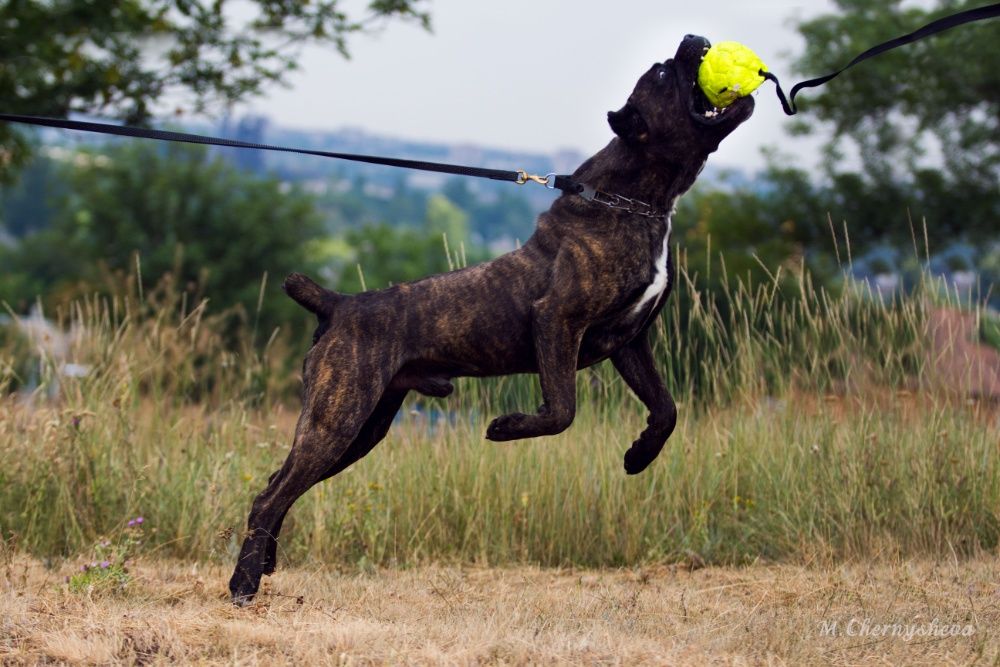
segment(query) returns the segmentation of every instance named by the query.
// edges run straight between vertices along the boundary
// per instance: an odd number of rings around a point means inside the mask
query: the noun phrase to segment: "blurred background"
[[[756,114],[723,144],[675,215],[676,288],[652,332],[657,364],[680,407],[678,429],[649,473],[626,479],[620,459],[648,415],[607,362],[579,373],[577,423],[558,437],[497,448],[481,441],[489,418],[539,404],[535,376],[460,381],[448,401],[410,395],[384,445],[352,473],[310,492],[289,518],[283,548],[293,562],[334,562],[364,567],[429,561],[604,566],[667,561],[750,563],[760,559],[972,554],[1000,545],[1000,415],[1000,293],[1000,20],[961,27],[864,63],[824,87],[803,92],[797,117],[785,118],[769,83],[759,89]],[[298,156],[129,140],[0,124],[0,452],[0,537],[47,558],[79,555],[141,514],[162,531],[148,539],[161,556],[232,561],[249,501],[285,456],[298,409],[299,369],[316,321],[279,291],[283,276],[297,270],[350,294],[486,260],[526,240],[553,196],[548,190]],[[642,71],[671,56],[686,33],[742,42],[756,50],[786,85],[834,70],[873,45],[980,2],[886,0],[546,3],[397,0],[288,2],[273,0],[0,0],[0,111],[23,114],[98,119],[306,148],[545,172],[569,172],[612,138],[604,114],[622,105]]]
[[[830,71],[870,46],[975,2],[716,2],[711,8],[638,0],[584,7],[574,3],[510,4],[411,1],[286,3],[143,0],[115,2],[0,2],[0,98],[5,112],[100,118],[286,145],[544,172],[569,172],[612,137],[603,115],[622,104],[640,72],[671,55],[686,32],[744,42],[756,50],[787,85]],[[410,280],[450,267],[442,237],[470,263],[510,250],[532,233],[535,215],[549,205],[550,193],[534,188],[275,153],[187,147],[4,125],[0,130],[0,297],[16,314],[104,290],[141,264],[141,280],[148,289],[168,274],[195,301],[208,297],[213,307],[258,310],[259,324],[268,330],[296,315],[276,287],[291,269],[318,275],[329,287],[348,292]],[[865,63],[823,88],[805,91],[797,117],[784,117],[769,83],[761,87],[755,117],[725,142],[677,215],[678,241],[698,271],[698,284],[716,290],[725,276],[709,265],[722,260],[731,275],[755,278],[804,261],[818,280],[833,286],[848,273],[875,281],[881,290],[906,289],[924,268],[946,277],[954,287],[996,304],[994,284],[1000,274],[1000,80],[996,24],[966,26]],[[271,278],[257,307],[264,272]]]

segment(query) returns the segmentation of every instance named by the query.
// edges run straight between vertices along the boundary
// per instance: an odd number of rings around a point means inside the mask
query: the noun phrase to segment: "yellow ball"
[[[719,43],[711,47],[704,57],[698,72],[698,82],[699,86],[711,103],[718,108],[723,108],[731,104],[741,97],[748,95],[761,85],[766,80],[760,73],[768,71],[766,66],[754,52],[740,43],[730,41]]]

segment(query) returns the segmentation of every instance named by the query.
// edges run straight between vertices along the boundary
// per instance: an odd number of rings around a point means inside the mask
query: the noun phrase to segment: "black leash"
[[[323,157],[380,165],[510,182],[521,185],[532,182],[570,194],[579,195],[586,200],[614,209],[645,217],[656,218],[666,218],[666,214],[643,202],[618,195],[604,192],[574,181],[571,176],[551,173],[541,176],[528,173],[524,170],[510,171],[414,160],[286,147],[178,132],[103,123],[0,113],[0,120],[37,126],[154,140],[238,148],[258,149]]]
[[[795,115],[798,110],[795,104],[795,98],[800,89],[815,87],[825,84],[845,71],[863,61],[901,46],[929,37],[933,35],[967,23],[994,18],[1000,16],[1000,2],[990,5],[960,12],[934,21],[906,35],[888,41],[871,48],[856,57],[844,67],[828,75],[812,79],[797,84],[791,89],[790,96],[786,97],[776,76],[769,72],[759,72],[765,78],[774,81],[779,99],[787,115]]]
[[[331,158],[372,164],[504,181],[519,184],[534,182],[551,189],[558,189],[571,194],[580,194],[584,192],[584,186],[573,181],[570,176],[551,173],[544,176],[529,174],[524,170],[509,171],[414,160],[286,147],[178,132],[94,122],[0,113],[0,120],[30,125],[120,136],[173,142],[275,151]]]

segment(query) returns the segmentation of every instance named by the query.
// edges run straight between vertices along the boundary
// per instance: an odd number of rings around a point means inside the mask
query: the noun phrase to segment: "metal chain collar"
[[[616,194],[608,193],[594,189],[589,186],[584,185],[582,191],[577,193],[586,200],[598,203],[613,209],[626,211],[627,213],[650,218],[668,218],[669,214],[657,210],[651,205],[647,203]]]

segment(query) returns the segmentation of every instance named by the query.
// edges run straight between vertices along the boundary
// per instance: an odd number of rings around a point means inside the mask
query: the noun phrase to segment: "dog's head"
[[[639,80],[624,107],[607,115],[612,129],[628,146],[666,160],[699,157],[703,159],[717,148],[722,140],[753,114],[754,100],[749,96],[743,97],[724,109],[715,110],[697,84],[698,69],[705,53],[710,47],[709,41],[701,36],[687,35],[673,58],[653,65]]]

